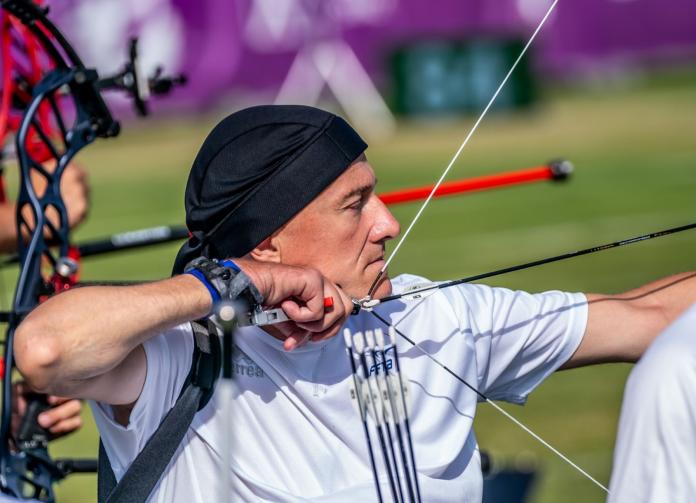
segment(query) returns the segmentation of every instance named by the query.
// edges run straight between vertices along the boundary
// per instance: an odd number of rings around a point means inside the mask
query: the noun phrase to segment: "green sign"
[[[465,41],[425,41],[404,46],[395,51],[391,57],[394,84],[392,101],[395,112],[406,115],[427,115],[473,113],[483,109],[523,48],[523,41],[504,39],[477,39]],[[528,57],[524,57],[493,105],[494,110],[509,110],[529,106],[536,98],[535,80]]]

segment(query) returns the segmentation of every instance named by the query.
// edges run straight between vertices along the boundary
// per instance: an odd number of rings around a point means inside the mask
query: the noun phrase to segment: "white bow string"
[[[400,249],[440,186],[447,176],[492,106],[500,93],[538,35],[558,4],[559,0],[554,0],[505,76],[482,111],[425,200],[390,254],[371,286],[365,298],[361,299],[361,304],[369,309],[371,296],[384,276],[388,267]],[[419,350],[429,359],[462,382],[496,410],[519,427],[569,465],[608,494],[609,489],[556,448],[515,417],[480,392],[452,371],[400,331],[396,330],[399,335]],[[372,311],[374,315],[387,325],[391,327],[387,320]]]

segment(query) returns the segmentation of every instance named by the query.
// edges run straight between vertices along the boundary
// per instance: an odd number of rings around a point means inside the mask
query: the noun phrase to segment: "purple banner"
[[[350,49],[378,85],[387,83],[385,62],[393,47],[416,40],[463,39],[480,35],[513,35],[527,39],[550,4],[550,0],[439,0],[435,2],[415,0],[71,0],[52,3],[53,17],[89,64],[97,67],[102,74],[117,71],[125,59],[128,36],[139,34],[144,65],[149,73],[160,63],[169,72],[185,72],[189,78],[188,86],[167,99],[164,106],[191,109],[206,108],[235,93],[262,93],[271,99],[279,92],[294,64],[301,70],[298,54],[311,54],[320,67],[322,55],[307,50],[327,42],[338,41]],[[537,67],[553,75],[587,71],[624,62],[634,64],[659,60],[683,60],[696,54],[696,18],[693,0],[592,0],[566,1],[560,2],[534,47]]]

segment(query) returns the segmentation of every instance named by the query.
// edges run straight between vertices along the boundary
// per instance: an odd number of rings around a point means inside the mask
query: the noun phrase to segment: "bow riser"
[[[60,182],[65,169],[78,152],[97,138],[115,136],[119,128],[96,90],[97,75],[95,71],[79,68],[54,70],[35,87],[33,98],[27,109],[16,137],[16,146],[21,176],[21,183],[17,206],[17,223],[18,235],[27,237],[19,240],[20,271],[13,306],[13,311],[6,338],[3,412],[0,433],[3,439],[9,439],[11,424],[11,399],[14,332],[21,319],[43,298],[71,285],[70,277],[61,275],[59,264],[69,256],[70,250],[68,214],[60,192]],[[20,452],[11,452],[9,444],[5,443],[2,458],[3,486],[17,497],[28,496],[48,501],[54,501],[52,484],[63,477],[47,454],[48,437],[44,436],[35,441],[19,446]],[[62,146],[57,146],[41,128],[37,116],[46,103],[50,106],[63,137]],[[30,149],[26,148],[33,132],[37,132],[55,163],[52,169],[42,164],[42,159],[33,157]],[[67,129],[65,118],[56,103],[56,96],[67,87],[71,91],[74,119],[73,126]],[[45,279],[41,269],[45,260],[57,271],[53,278]]]

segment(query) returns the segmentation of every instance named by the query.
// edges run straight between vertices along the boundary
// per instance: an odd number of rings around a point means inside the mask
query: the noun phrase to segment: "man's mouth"
[[[384,255],[380,255],[380,256],[369,262],[368,265],[380,264],[385,262],[384,257]]]
[[[379,254],[375,256],[368,263],[368,265],[372,265],[378,263],[383,263],[385,260],[385,249],[381,247]]]

